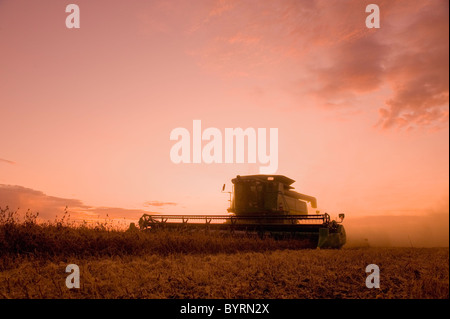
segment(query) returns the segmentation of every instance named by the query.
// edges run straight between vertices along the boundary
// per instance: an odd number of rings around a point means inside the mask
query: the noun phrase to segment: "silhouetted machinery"
[[[285,238],[305,240],[309,247],[330,248],[341,248],[346,242],[346,234],[342,222],[345,214],[339,214],[339,221],[331,220],[329,214],[308,214],[307,202],[309,202],[312,208],[317,208],[316,198],[293,191],[292,185],[295,181],[283,175],[252,175],[238,176],[232,180],[233,186],[232,197],[228,215],[154,215],[144,214],[139,221],[140,230],[179,229],[186,229],[190,230],[201,229],[221,231],[230,231],[234,233],[252,233],[275,238]]]

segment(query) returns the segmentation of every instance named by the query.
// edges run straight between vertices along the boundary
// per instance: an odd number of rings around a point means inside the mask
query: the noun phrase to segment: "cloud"
[[[359,98],[365,94],[390,90],[390,94],[385,94],[385,105],[378,108],[379,118],[376,125],[384,129],[396,127],[405,129],[430,127],[441,128],[448,125],[449,77],[448,2],[438,1],[421,1],[417,4],[409,7],[403,0],[391,3],[381,2],[380,7],[382,14],[382,25],[380,29],[369,31],[360,26],[363,16],[356,14],[346,20],[346,25],[351,27],[348,31],[344,28],[341,33],[330,30],[330,37],[318,32],[316,41],[321,47],[317,51],[318,61],[317,65],[309,68],[310,79],[305,80],[316,85],[310,92],[327,106],[358,107]],[[331,17],[330,24],[334,22],[340,27],[339,20],[346,16],[339,7],[335,18]],[[351,11],[358,10],[361,14],[361,8],[355,8]],[[326,42],[331,37],[337,40]],[[360,30],[352,33],[351,29]],[[308,85],[304,81],[301,85]],[[366,108],[366,104],[359,107]]]
[[[382,128],[399,127],[420,127],[434,125],[441,125],[448,122],[449,80],[449,27],[448,2],[435,1],[430,3],[419,11],[410,15],[410,23],[404,30],[404,34],[399,34],[397,38],[399,42],[395,47],[395,51],[391,52],[390,59],[385,72],[388,81],[393,89],[393,94],[386,102],[386,106],[380,109],[381,118],[379,124]]]
[[[43,220],[54,220],[57,216],[61,218],[67,206],[72,220],[97,220],[106,217],[113,219],[122,219],[124,218],[138,220],[143,213],[151,213],[145,210],[108,207],[98,207],[86,205],[80,200],[76,199],[64,198],[47,195],[43,192],[20,186],[14,185],[8,185],[0,184],[0,207],[4,208],[7,206],[14,211],[18,209],[19,215],[25,212],[29,209],[33,212],[39,212],[39,217]]]
[[[179,204],[172,202],[168,202],[152,201],[148,201],[144,203],[144,206],[148,207],[149,206],[161,207],[164,206],[175,206]]]
[[[13,165],[16,164],[15,162],[8,160],[0,158],[0,162],[1,162]]]
[[[257,1],[233,2],[226,5],[221,1],[217,1],[207,16],[197,28],[192,36],[195,46],[188,51],[197,58],[201,67],[225,77],[240,78],[251,78],[256,87],[265,79],[275,78],[269,89],[274,90],[273,83],[280,87],[294,87],[293,93],[303,102],[305,98],[310,98],[318,106],[332,106],[338,108],[358,108],[367,111],[367,103],[360,103],[364,98],[368,99],[375,94],[380,94],[383,105],[373,105],[373,113],[379,116],[373,123],[383,129],[396,128],[441,128],[448,125],[449,77],[448,65],[449,45],[449,24],[448,1],[397,1],[377,1],[381,14],[381,29],[369,29],[364,25],[367,14],[364,9],[371,1],[352,1],[314,0],[305,2],[285,0],[274,2]]]
[[[35,212],[39,212],[41,218],[49,220],[58,215],[61,216],[66,206],[75,210],[83,210],[88,208],[88,206],[84,205],[80,200],[55,197],[44,194],[43,192],[20,186],[12,185],[6,185],[0,184],[0,205],[2,208],[9,206],[10,209],[15,210],[20,208],[19,213],[23,211],[23,212],[29,209]]]
[[[313,94],[326,100],[339,100],[343,98],[348,98],[361,93],[370,92],[378,88],[382,85],[384,74],[383,60],[381,57],[385,55],[388,47],[378,42],[371,37],[364,37],[357,40],[343,43],[336,48],[333,53],[333,60],[338,61],[327,67],[317,68],[313,70],[316,80],[319,84],[319,89],[313,90]]]

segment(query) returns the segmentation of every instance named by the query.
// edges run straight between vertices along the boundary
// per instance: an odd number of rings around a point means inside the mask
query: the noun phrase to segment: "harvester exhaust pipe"
[[[315,197],[299,193],[298,194],[298,199],[299,199],[310,202],[312,208],[317,208],[317,199]]]

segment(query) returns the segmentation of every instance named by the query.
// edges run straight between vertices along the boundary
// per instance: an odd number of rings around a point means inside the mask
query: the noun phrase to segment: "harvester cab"
[[[296,181],[281,175],[268,176],[266,175],[259,175],[239,176],[232,180],[234,193],[233,199],[229,211],[238,215],[258,214],[267,215],[308,215],[307,202],[310,202],[312,208],[317,208],[317,202],[316,198],[293,191],[291,184]]]

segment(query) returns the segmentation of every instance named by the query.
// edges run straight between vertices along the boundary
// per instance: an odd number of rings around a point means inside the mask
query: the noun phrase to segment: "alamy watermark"
[[[275,174],[278,168],[278,128],[259,128],[255,129],[250,127],[245,129],[239,128],[225,128],[223,134],[219,128],[209,127],[202,131],[202,125],[201,120],[193,120],[192,134],[188,129],[181,127],[176,128],[171,131],[170,136],[170,141],[178,141],[171,147],[170,154],[170,158],[173,163],[204,163],[209,164],[214,163],[257,163],[257,161],[264,166],[259,167],[260,174]],[[267,139],[269,139],[269,146],[267,146]],[[247,162],[245,160],[245,155],[247,155]],[[247,143],[247,154],[245,151]]]
[[[66,278],[66,287],[70,289],[75,288],[80,288],[80,271],[78,265],[74,264],[68,264],[65,270],[66,273],[70,273]]]
[[[373,288],[380,288],[380,270],[378,265],[374,264],[369,264],[366,268],[366,273],[371,273],[367,276],[366,281],[366,287],[370,289]]]

